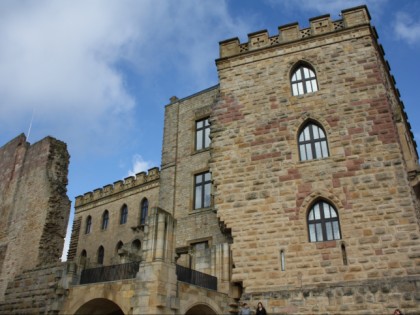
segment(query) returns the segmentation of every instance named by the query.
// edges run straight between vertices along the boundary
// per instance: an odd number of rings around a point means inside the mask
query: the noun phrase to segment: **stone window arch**
[[[85,234],[90,234],[92,226],[92,217],[89,215],[86,220]]]
[[[329,156],[328,142],[327,141],[326,133],[320,125],[313,120],[308,121],[302,126],[298,136],[299,156],[301,161],[317,159],[324,158]]]
[[[140,225],[145,225],[148,214],[149,203],[147,198],[143,198],[142,202],[141,200],[140,210]]]
[[[106,230],[108,226],[109,220],[109,214],[108,210],[105,210],[102,216],[102,227],[101,225],[102,230]]]
[[[125,204],[121,207],[120,216],[120,224],[124,224],[127,223],[128,213],[128,208],[126,204]]]
[[[341,233],[338,212],[335,207],[325,200],[320,199],[313,203],[308,213],[307,219],[309,240],[311,242],[320,242],[325,241],[336,240],[341,239]]]
[[[291,82],[292,94],[294,96],[301,95],[318,91],[318,87],[316,74],[314,68],[306,63],[300,62],[296,65],[295,65],[292,71],[290,82]]]
[[[104,263],[104,255],[105,255],[104,251],[104,247],[102,246],[103,245],[99,246],[97,254],[97,263],[101,265]]]
[[[136,239],[132,241],[131,248],[133,252],[138,252],[141,248],[141,243],[139,239]]]
[[[87,261],[87,253],[85,249],[84,248],[81,252],[80,256],[79,263],[82,267],[83,269],[86,265]]]
[[[115,254],[116,252],[117,256],[119,251],[123,246],[124,245],[122,241],[120,240],[117,244],[115,248]]]

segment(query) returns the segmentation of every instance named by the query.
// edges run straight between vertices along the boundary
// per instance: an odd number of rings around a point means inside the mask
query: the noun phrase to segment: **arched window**
[[[132,242],[131,247],[134,252],[138,252],[141,248],[141,243],[139,239],[136,239]]]
[[[116,246],[116,254],[118,254],[118,252],[123,246],[123,242],[121,241],[119,241]]]
[[[80,255],[80,265],[84,268],[86,266],[87,258],[87,254],[86,250],[82,250],[81,254]]]
[[[91,231],[92,221],[92,217],[90,216],[88,216],[86,220],[85,234],[89,234]]]
[[[298,140],[300,159],[302,161],[322,158],[330,156],[329,155],[327,140],[324,130],[319,126],[311,122],[306,125],[302,130],[299,135]]]
[[[308,220],[309,242],[317,242],[333,240],[341,239],[340,227],[339,222],[338,214],[334,207],[328,203],[324,201],[319,201],[313,205],[309,212],[308,216]]]
[[[120,224],[125,224],[127,221],[128,213],[128,209],[127,205],[124,204],[121,209],[120,222]]]
[[[296,68],[291,77],[292,94],[295,96],[304,94],[318,91],[317,79],[315,73],[313,69],[306,65],[301,65]]]
[[[104,260],[104,248],[105,247],[101,246],[98,248],[98,252],[97,256],[98,258],[97,263],[99,264],[103,264]]]
[[[140,221],[140,225],[144,225],[146,223],[146,219],[148,215],[148,205],[149,207],[148,199],[146,198],[144,198],[141,203],[141,210]]]
[[[108,210],[105,210],[102,216],[102,230],[106,230],[108,226],[109,220],[109,214]]]

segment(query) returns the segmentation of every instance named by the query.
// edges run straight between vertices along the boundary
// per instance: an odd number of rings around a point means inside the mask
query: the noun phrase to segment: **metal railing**
[[[217,291],[217,277],[194,270],[180,265],[176,265],[177,280],[195,285],[209,289]]]
[[[81,274],[80,284],[85,284],[101,282],[114,281],[118,280],[135,278],[136,274],[138,271],[140,262],[130,262],[130,263],[108,266],[101,267],[88,269],[84,269]]]

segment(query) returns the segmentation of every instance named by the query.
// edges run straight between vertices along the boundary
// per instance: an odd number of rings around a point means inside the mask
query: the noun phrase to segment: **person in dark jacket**
[[[267,315],[267,313],[264,307],[261,302],[259,302],[256,310],[256,315]]]

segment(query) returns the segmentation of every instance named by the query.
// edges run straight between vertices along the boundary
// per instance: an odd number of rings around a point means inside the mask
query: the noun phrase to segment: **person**
[[[395,309],[394,313],[392,314],[395,315],[403,315],[403,314],[399,309]]]
[[[242,307],[239,313],[239,315],[251,315],[251,311],[247,303],[244,302],[242,305]]]
[[[256,310],[256,315],[267,315],[267,313],[264,307],[261,302],[259,302]]]

